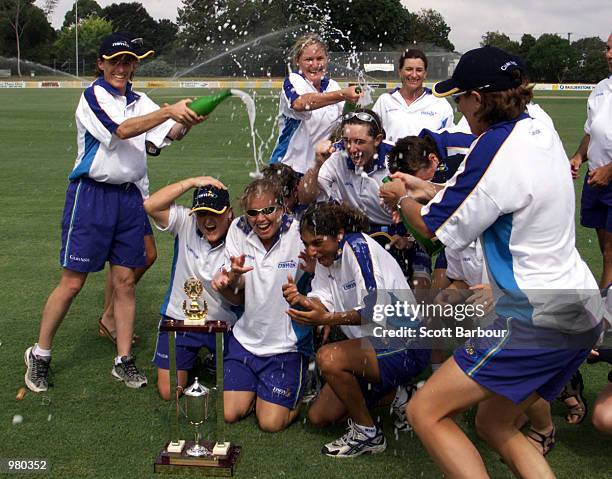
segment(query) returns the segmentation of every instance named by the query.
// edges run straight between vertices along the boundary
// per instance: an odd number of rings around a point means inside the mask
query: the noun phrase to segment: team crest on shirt
[[[344,284],[342,287],[344,291],[348,291],[355,288],[356,286],[356,282],[353,280],[349,282]]]
[[[297,263],[293,260],[288,261],[280,262],[278,264],[278,269],[294,269],[297,267]]]

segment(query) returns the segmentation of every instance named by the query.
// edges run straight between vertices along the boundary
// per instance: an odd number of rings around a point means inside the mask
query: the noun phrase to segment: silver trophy
[[[209,413],[210,389],[199,383],[196,376],[194,383],[185,390],[183,399],[185,414],[190,424],[194,425],[196,430],[195,437],[195,443],[186,451],[187,455],[196,457],[211,456],[212,452],[210,451],[200,443],[200,426],[208,419]]]

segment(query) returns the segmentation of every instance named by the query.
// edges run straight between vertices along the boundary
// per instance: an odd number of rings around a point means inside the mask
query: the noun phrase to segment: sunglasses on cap
[[[355,118],[362,121],[370,123],[374,123],[379,130],[381,130],[381,126],[375,117],[370,114],[366,112],[349,112],[342,115],[342,121],[345,122]]]
[[[252,217],[257,217],[259,213],[263,214],[264,215],[270,215],[274,213],[280,208],[278,205],[273,205],[275,206],[270,206],[258,209],[250,209],[246,210],[246,212],[247,216]]]

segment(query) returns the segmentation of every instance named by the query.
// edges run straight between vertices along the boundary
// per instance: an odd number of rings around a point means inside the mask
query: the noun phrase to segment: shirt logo
[[[356,286],[356,284],[354,280],[351,281],[343,285],[343,289],[344,291],[348,291],[355,288]]]
[[[118,42],[113,42],[112,45],[113,47],[120,46],[124,47],[129,48],[129,45],[124,41],[120,41]]]
[[[197,253],[187,244],[186,245],[186,249],[197,259],[199,259],[199,257]]]
[[[421,111],[421,114],[424,115],[431,116],[435,116],[436,113],[433,111]]]
[[[291,260],[292,261],[279,262],[278,265],[278,269],[292,269],[296,268],[297,264],[295,261]]]

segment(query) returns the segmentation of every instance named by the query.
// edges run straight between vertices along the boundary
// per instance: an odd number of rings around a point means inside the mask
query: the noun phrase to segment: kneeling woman
[[[297,287],[291,280],[283,286],[284,298],[294,307],[288,311],[295,322],[305,325],[340,325],[346,335],[352,339],[324,346],[317,353],[317,363],[327,382],[309,410],[309,420],[321,426],[349,416],[349,430],[344,436],[324,446],[322,452],[327,455],[337,457],[349,457],[367,453],[377,453],[386,450],[386,441],[381,429],[372,418],[368,409],[380,403],[384,399],[392,399],[397,387],[409,383],[429,362],[430,350],[410,349],[405,342],[390,344],[373,336],[372,303],[369,299],[376,297],[377,305],[395,303],[399,297],[414,303],[414,298],[398,264],[390,254],[374,240],[362,232],[368,225],[367,217],[344,205],[318,203],[307,209],[300,223],[300,232],[308,255],[318,259],[311,291],[307,297],[299,293]]]
[[[244,314],[237,322],[227,343],[224,371],[225,376],[224,391],[225,419],[228,423],[238,421],[250,413],[254,405],[260,427],[267,432],[281,431],[297,417],[308,365],[308,356],[312,354],[312,328],[300,326],[290,320],[281,289],[289,276],[299,285],[306,277],[299,267],[299,256],[303,248],[299,235],[298,223],[284,212],[282,192],[277,182],[263,178],[248,185],[240,201],[246,214],[232,222],[226,240],[226,253],[231,269],[223,272],[212,284],[229,300],[237,292],[243,294]]]

